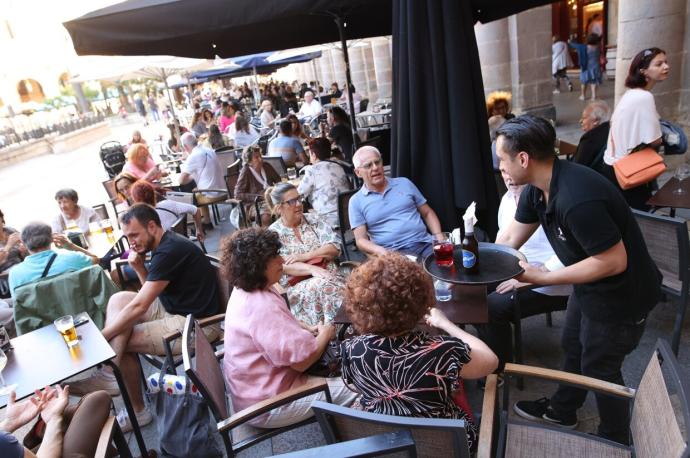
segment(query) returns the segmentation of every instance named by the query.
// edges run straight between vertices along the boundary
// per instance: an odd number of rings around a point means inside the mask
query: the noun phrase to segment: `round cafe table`
[[[459,245],[454,247],[454,261],[453,266],[444,267],[437,265],[433,254],[426,257],[423,261],[425,271],[435,279],[454,284],[451,288],[452,296],[451,300],[442,302],[437,301],[436,307],[443,311],[452,322],[458,324],[479,324],[488,323],[487,285],[498,283],[515,277],[525,271],[519,265],[519,261],[526,259],[522,253],[508,246],[491,243],[479,243],[479,271],[474,274],[468,274],[462,267],[462,250]]]

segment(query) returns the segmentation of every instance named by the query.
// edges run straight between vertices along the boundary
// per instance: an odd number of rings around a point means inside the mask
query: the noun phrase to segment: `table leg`
[[[111,360],[103,362],[112,368],[115,377],[121,393],[126,410],[132,425],[134,434],[142,457],[149,457],[146,447],[136,416],[132,406],[130,398],[120,371],[116,364],[114,364]]]

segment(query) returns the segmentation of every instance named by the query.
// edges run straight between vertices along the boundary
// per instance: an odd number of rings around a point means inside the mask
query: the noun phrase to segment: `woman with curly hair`
[[[316,214],[303,212],[302,198],[293,184],[287,183],[279,183],[266,191],[266,202],[279,217],[269,228],[278,233],[282,246],[280,254],[285,258],[285,273],[280,282],[287,292],[291,311],[297,319],[309,325],[313,326],[320,322],[331,322],[342,304],[343,296],[344,278],[334,260],[340,253],[340,240],[326,220]]]
[[[501,91],[495,91],[490,93],[486,101],[486,104],[488,117],[497,116],[501,116],[507,120],[515,117],[511,112],[511,106],[510,106],[512,97],[509,92]]]
[[[311,382],[313,378],[303,373],[318,360],[329,343],[336,336],[333,324],[318,324],[312,327],[306,326],[292,316],[283,298],[273,285],[279,281],[283,273],[283,259],[279,253],[281,244],[277,233],[265,229],[252,228],[237,231],[223,239],[221,249],[223,266],[234,287],[227,307],[225,321],[224,375],[231,394],[233,407],[235,412],[288,390]],[[273,410],[253,421],[254,426],[269,428],[281,427],[300,422],[312,416],[311,403],[315,400],[325,400],[324,393],[318,393]],[[333,403],[348,406],[354,401],[357,395],[348,389],[340,378],[327,378]]]
[[[391,415],[421,417],[462,419],[467,422],[468,445],[472,448],[476,443],[478,431],[470,412],[454,402],[454,396],[461,387],[461,380],[485,377],[496,369],[498,362],[496,355],[482,341],[457,327],[440,310],[433,308],[435,297],[431,279],[419,265],[396,253],[389,253],[370,260],[353,271],[346,285],[345,300],[346,311],[359,335],[342,343],[342,376],[351,389],[361,394],[359,405],[365,411]],[[429,325],[440,329],[449,335],[433,336],[414,329],[423,318]]]

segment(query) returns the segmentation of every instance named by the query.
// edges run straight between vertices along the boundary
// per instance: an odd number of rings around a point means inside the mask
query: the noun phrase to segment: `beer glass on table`
[[[0,396],[5,396],[9,394],[17,388],[17,384],[7,385],[2,375],[2,371],[5,367],[7,363],[8,358],[4,351],[0,348]]]
[[[450,232],[441,232],[433,235],[433,248],[436,264],[445,267],[449,267],[453,265],[453,250],[454,248]]]
[[[60,333],[68,346],[71,347],[79,343],[79,342],[73,318],[71,315],[66,315],[55,320],[54,324],[56,328]]]

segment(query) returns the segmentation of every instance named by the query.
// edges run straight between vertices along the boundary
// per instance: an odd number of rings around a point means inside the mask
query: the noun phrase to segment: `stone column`
[[[506,18],[485,24],[477,23],[474,28],[481,64],[485,95],[497,90],[510,92],[512,90],[511,73],[511,61],[508,18]]]
[[[617,102],[625,91],[624,83],[632,59],[636,54],[648,47],[657,47],[665,50],[671,69],[670,77],[665,81],[656,85],[653,89],[657,110],[662,118],[674,120],[678,117],[680,111],[686,111],[688,101],[687,96],[690,87],[687,57],[688,44],[690,40],[686,26],[689,20],[688,12],[690,1],[684,0],[666,0],[662,1],[636,0],[619,1],[616,74],[616,100]],[[683,115],[687,118],[687,112]]]
[[[334,49],[330,51],[331,59],[334,70],[334,81],[338,82],[340,88],[342,89],[346,82],[346,77],[345,64],[342,52],[342,50],[338,49]]]
[[[510,91],[512,95],[512,111],[516,114],[530,113],[552,119],[556,116],[552,100],[551,51],[551,6],[547,5],[520,13],[505,19],[475,26],[475,31],[481,63],[485,94],[498,90]]]
[[[510,42],[512,97],[513,112],[517,114],[529,113],[555,120],[556,115],[552,97],[551,52],[552,37],[551,20],[551,5],[532,9],[509,17],[508,21]]]
[[[392,40],[387,38],[376,38],[371,41],[372,47],[376,84],[378,91],[378,98],[392,98],[392,65],[391,44]]]
[[[368,89],[366,56],[363,51],[364,47],[358,46],[360,47],[349,48],[350,67],[352,80],[357,92],[363,97],[368,97]],[[373,57],[372,59],[372,68],[373,66]]]
[[[323,78],[322,84],[323,84],[325,90],[328,91],[331,84],[335,81],[332,61],[330,55],[330,50],[322,51],[322,57],[317,60],[320,70],[321,77]]]

